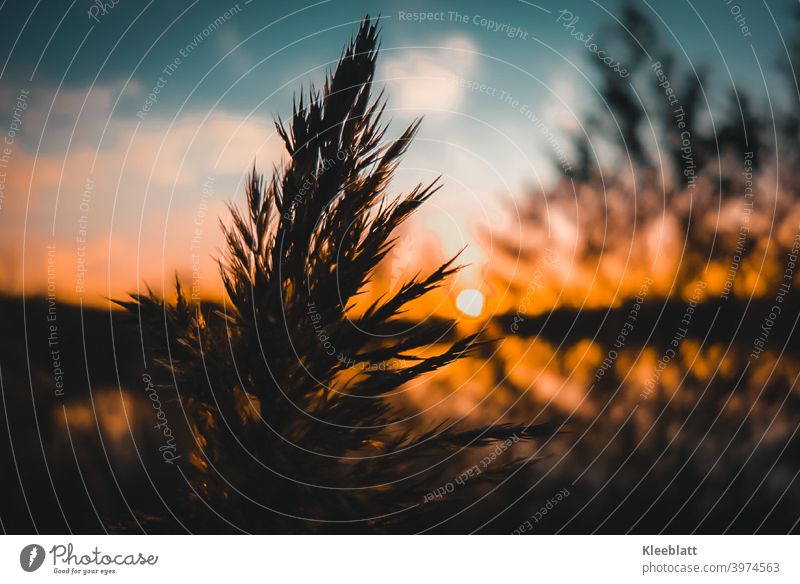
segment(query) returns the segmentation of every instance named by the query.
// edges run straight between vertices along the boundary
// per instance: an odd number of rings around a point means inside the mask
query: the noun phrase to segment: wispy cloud
[[[392,106],[411,116],[430,114],[437,116],[447,116],[461,104],[465,92],[459,81],[473,74],[476,66],[475,46],[468,38],[461,36],[452,36],[437,48],[409,48],[387,53],[380,71],[380,77],[386,80]]]

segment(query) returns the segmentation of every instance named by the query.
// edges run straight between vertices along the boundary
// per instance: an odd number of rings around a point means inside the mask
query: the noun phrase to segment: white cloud
[[[475,46],[465,37],[453,37],[435,49],[405,49],[401,51],[388,53],[384,60],[380,78],[386,81],[392,107],[404,111],[410,116],[429,114],[440,116],[446,116],[460,105],[464,94],[464,89],[460,84],[461,79],[468,79],[474,74],[475,64]]]

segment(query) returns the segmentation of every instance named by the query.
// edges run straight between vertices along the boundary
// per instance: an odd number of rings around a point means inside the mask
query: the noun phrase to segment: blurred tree
[[[733,86],[727,95],[709,81],[708,68],[689,63],[679,68],[677,54],[665,47],[637,3],[627,2],[618,23],[601,40],[632,75],[623,78],[596,58],[587,58],[600,79],[592,110],[585,113],[579,131],[568,133],[574,157],[549,189],[533,192],[519,210],[523,239],[510,239],[515,229],[493,234],[489,275],[496,289],[508,290],[512,299],[505,312],[492,318],[499,378],[507,391],[530,409],[522,414],[568,418],[575,432],[564,467],[554,480],[527,500],[533,510],[567,479],[577,477],[568,525],[541,526],[542,531],[720,531],[733,529],[744,532],[797,530],[795,511],[785,518],[777,509],[794,509],[800,500],[796,484],[799,463],[784,454],[800,448],[796,430],[800,404],[796,385],[798,341],[793,334],[796,312],[773,327],[769,343],[775,352],[755,362],[748,356],[771,309],[797,228],[800,178],[795,161],[800,155],[800,100],[791,99],[796,109],[776,121],[784,147],[779,150],[767,140],[774,112]],[[785,67],[792,94],[800,97],[797,87],[800,42],[790,44],[793,66]],[[684,326],[675,354],[662,375],[657,375],[658,363]],[[563,262],[554,270],[540,270],[548,246],[558,251]],[[700,281],[707,285],[701,301],[692,306],[687,299]],[[796,306],[800,297],[794,290],[784,302]],[[658,62],[664,77],[656,77],[650,64]],[[766,168],[781,176],[776,187]],[[665,78],[676,99],[667,100]],[[641,293],[644,278],[656,280]],[[734,291],[722,297],[723,285]]]

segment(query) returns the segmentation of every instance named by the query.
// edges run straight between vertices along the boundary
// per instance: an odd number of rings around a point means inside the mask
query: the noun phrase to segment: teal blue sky
[[[86,91],[92,86],[114,87],[119,98],[111,115],[133,118],[142,105],[138,92],[152,89],[164,69],[211,24],[233,7],[234,14],[199,43],[182,62],[147,117],[163,119],[217,108],[225,111],[287,115],[292,94],[301,82],[320,81],[324,70],[334,64],[343,44],[365,12],[380,16],[383,23],[383,60],[401,58],[404,52],[417,48],[447,60],[448,41],[454,38],[468,38],[477,62],[470,70],[475,80],[505,90],[537,107],[550,102],[546,87],[570,78],[581,96],[592,92],[593,71],[587,66],[588,52],[555,21],[564,8],[579,18],[576,30],[602,38],[620,15],[619,2],[499,0],[495,2],[451,1],[356,2],[337,0],[308,3],[190,1],[182,2],[137,2],[121,0],[93,20],[87,15],[94,2],[24,2],[4,1],[1,6],[2,83],[5,91],[17,86]],[[760,73],[756,55],[770,82],[777,83],[775,65],[782,51],[780,34],[789,39],[796,26],[787,16],[794,2],[740,2],[751,36],[743,37],[730,9],[736,2],[662,2],[636,2],[652,18],[660,41],[683,59],[682,66],[708,66],[714,85],[711,101],[734,82],[759,94]],[[512,38],[474,22],[477,17],[520,28],[526,38]],[[492,109],[503,115],[477,97],[464,101],[463,112],[482,116]],[[409,21],[408,15],[439,12],[443,20],[421,22]],[[652,49],[655,39],[641,39],[643,46]],[[584,80],[578,69],[589,75]]]

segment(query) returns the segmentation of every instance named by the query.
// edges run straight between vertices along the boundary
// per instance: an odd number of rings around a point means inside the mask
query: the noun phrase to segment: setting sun
[[[481,315],[484,305],[484,297],[482,293],[475,289],[465,289],[459,293],[456,302],[457,308],[463,313],[472,317],[477,317]]]

